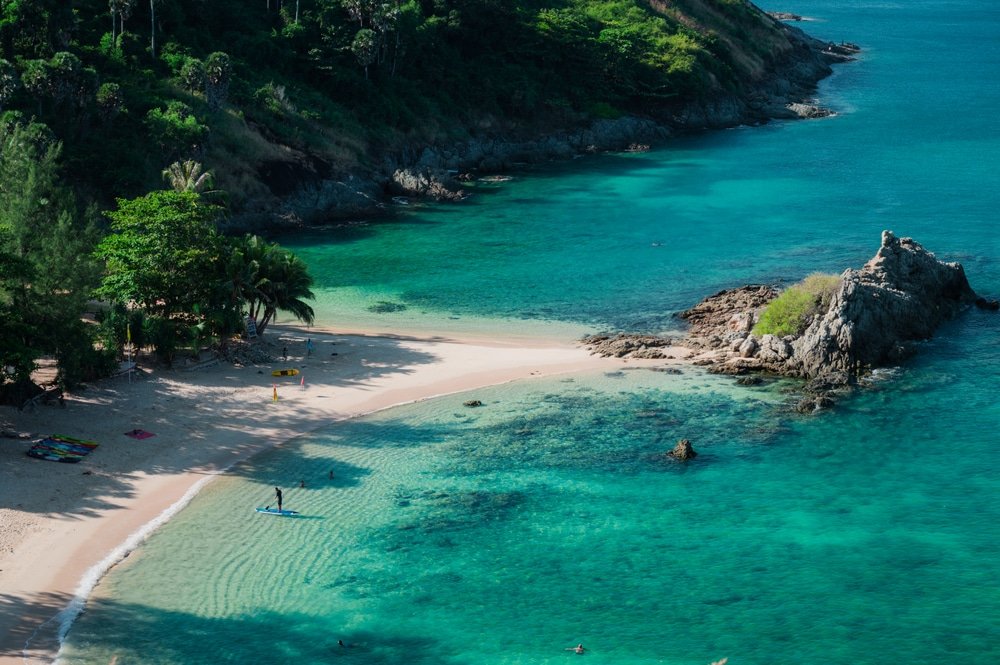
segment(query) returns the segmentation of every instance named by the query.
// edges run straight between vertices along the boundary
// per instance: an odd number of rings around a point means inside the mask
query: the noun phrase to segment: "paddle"
[[[265,506],[265,510],[269,510],[271,509],[270,504],[269,504]],[[284,495],[282,491],[282,500],[284,497]],[[276,492],[278,489],[279,488],[275,488]],[[276,497],[278,495],[275,495],[275,499]],[[281,510],[281,508],[278,509]]]

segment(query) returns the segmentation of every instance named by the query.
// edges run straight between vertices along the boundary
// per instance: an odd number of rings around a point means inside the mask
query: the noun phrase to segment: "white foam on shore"
[[[58,649],[52,665],[60,665],[64,641],[73,624],[83,611],[92,592],[109,571],[144,543],[146,539],[188,505],[208,482],[229,472],[233,467],[246,461],[241,458],[222,469],[208,474],[194,483],[181,498],[132,534],[123,542],[84,574],[69,604],[46,621],[38,625],[25,642],[22,652],[23,663],[30,663],[29,649],[37,634],[46,626],[53,622],[58,622]],[[452,391],[445,391],[395,403],[366,411],[349,414],[332,422],[351,420],[399,407],[468,392],[469,387]],[[520,378],[500,380],[482,387],[492,387],[524,380]],[[562,370],[549,375],[576,374],[581,370]]]
[[[28,652],[31,642],[41,629],[52,621],[57,621],[59,625],[57,636],[59,647],[54,663],[59,664],[65,638],[76,619],[82,612],[91,593],[104,576],[117,564],[123,560],[136,549],[155,531],[188,505],[204,485],[229,470],[227,469],[208,475],[194,483],[183,496],[153,519],[141,527],[84,574],[69,604],[53,617],[38,626],[25,643],[22,655],[24,662],[28,662]]]

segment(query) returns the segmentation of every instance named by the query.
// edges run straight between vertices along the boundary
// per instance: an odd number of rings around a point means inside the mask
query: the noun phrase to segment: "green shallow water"
[[[512,384],[474,393],[487,406],[466,410],[461,395],[405,406],[329,428],[286,444],[217,480],[104,580],[66,640],[65,663],[133,663],[556,663],[579,657],[563,648],[583,641],[589,663],[701,665],[728,655],[731,665],[787,663],[957,665],[988,662],[1000,652],[1000,501],[997,443],[1000,326],[995,315],[973,310],[922,346],[916,359],[880,374],[873,386],[818,418],[789,415],[782,385],[747,389],[688,368],[681,377],[643,370]],[[589,158],[534,169],[507,183],[482,187],[467,204],[412,210],[390,222],[330,229],[281,240],[304,256],[319,279],[318,323],[391,330],[569,336],[606,327],[657,330],[675,327],[674,312],[721,288],[756,281],[792,282],[811,272],[859,265],[874,252],[882,228],[914,237],[942,257],[961,261],[976,290],[1000,295],[1000,244],[995,229],[1000,200],[1000,125],[991,110],[1000,104],[1000,5],[982,0],[863,1],[798,0],[786,9],[821,19],[804,26],[823,38],[855,40],[867,48],[862,61],[844,66],[821,87],[820,98],[840,111],[838,118],[733,130],[680,140],[648,154]],[[287,487],[286,503],[308,517],[294,520],[255,515],[251,507],[267,503],[274,483]],[[669,463],[661,455],[680,437],[690,438],[702,455],[688,466]],[[397,312],[369,312],[381,300],[405,306]]]
[[[284,661],[300,663],[558,663],[570,656],[562,648],[582,641],[591,650],[588,663],[703,663],[727,655],[735,663],[970,663],[998,652],[997,474],[979,462],[992,453],[1000,407],[960,374],[945,374],[935,365],[905,370],[822,419],[787,415],[781,385],[748,389],[692,369],[680,377],[642,370],[511,385],[476,392],[486,406],[471,411],[456,396],[389,410],[294,441],[217,481],[112,574],[72,631],[67,663],[104,663],[117,654],[126,662],[191,663]],[[249,507],[267,501],[275,481],[286,487],[286,503],[307,517],[281,520],[255,515]],[[662,454],[680,437],[692,437],[701,456],[688,466],[666,460]],[[960,431],[920,407],[930,400],[965,420]]]

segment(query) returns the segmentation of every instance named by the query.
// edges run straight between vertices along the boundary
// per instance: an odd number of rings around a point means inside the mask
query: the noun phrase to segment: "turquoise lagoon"
[[[972,310],[924,345],[916,359],[878,375],[870,388],[818,418],[788,413],[786,383],[745,389],[691,367],[678,376],[635,369],[511,384],[475,392],[485,408],[463,409],[461,395],[405,406],[329,427],[260,456],[214,483],[105,578],[67,638],[64,663],[246,663],[559,663],[580,657],[563,649],[583,641],[591,663],[701,665],[728,655],[730,664],[984,663],[1000,655],[1000,484],[998,479],[1000,330],[996,316]],[[395,220],[281,239],[304,255],[321,281],[319,311],[322,325],[394,330],[562,336],[617,327],[661,331],[675,326],[672,314],[717,289],[749,282],[792,282],[810,272],[860,264],[875,251],[882,228],[914,237],[940,256],[963,262],[974,288],[987,295],[1000,295],[1000,246],[994,225],[1000,204],[1000,69],[1000,6],[979,0],[884,2],[799,0],[781,8],[817,18],[804,26],[819,37],[860,42],[867,51],[823,84],[819,97],[842,113],[834,119],[743,128],[675,141],[647,154],[597,157],[541,168],[480,190],[467,204],[410,210]],[[303,477],[309,486],[286,491],[286,503],[308,517],[277,520],[254,515],[249,507],[267,502],[274,483],[292,487]],[[702,456],[686,467],[665,462],[661,454],[680,437],[691,438]],[[377,314],[367,309],[382,300],[407,309]]]

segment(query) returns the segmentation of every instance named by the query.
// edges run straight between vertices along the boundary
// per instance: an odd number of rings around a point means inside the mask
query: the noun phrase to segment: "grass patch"
[[[834,294],[841,284],[841,278],[837,275],[815,273],[806,277],[803,281],[788,288],[769,304],[762,314],[759,321],[753,328],[753,334],[759,336],[770,334],[781,336],[802,334],[814,316],[820,315],[826,311]]]

